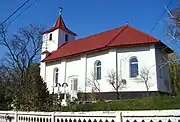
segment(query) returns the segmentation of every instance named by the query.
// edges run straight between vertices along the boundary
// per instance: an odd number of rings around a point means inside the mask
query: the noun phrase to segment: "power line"
[[[164,15],[166,13],[166,9],[165,9],[162,14],[158,20],[152,28],[149,33],[150,35],[152,33],[155,28],[161,20],[161,19]],[[167,8],[171,5],[172,1],[173,0],[169,0],[171,1],[169,2]]]
[[[11,14],[0,24],[3,25],[5,23],[15,14],[23,7],[31,0],[28,0],[26,1],[20,6]]]
[[[169,1],[171,2],[169,2],[167,7],[165,9],[160,17],[153,27],[150,31],[149,34],[152,33],[155,28],[161,20],[161,19],[164,15],[171,4],[172,2],[172,0]],[[177,51],[178,47],[177,49],[177,45],[175,45],[176,51]],[[169,42],[165,42],[168,43],[169,45]],[[173,45],[171,44],[170,44],[171,46]]]
[[[16,18],[14,18],[8,23],[7,27],[14,21],[24,13],[31,7],[33,6],[31,5],[33,5],[39,0],[34,0],[31,4],[26,7],[23,11],[16,16],[14,17]]]
[[[165,9],[162,14],[158,20],[149,32],[149,34],[152,33],[155,28],[161,20],[161,19],[164,15],[168,9],[172,2],[172,0],[170,0],[167,6],[166,8],[165,6]],[[176,51],[180,48],[178,48],[177,45],[175,45]],[[166,43],[170,44],[171,46],[172,48],[172,43],[171,45],[170,43],[166,41]],[[163,50],[164,52],[164,49]],[[176,53],[177,53],[178,52],[176,52]]]

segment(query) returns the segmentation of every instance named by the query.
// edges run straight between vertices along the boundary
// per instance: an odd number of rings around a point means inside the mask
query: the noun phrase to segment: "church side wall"
[[[143,47],[123,48],[119,48],[118,51],[118,69],[120,74],[121,72],[122,79],[125,79],[127,83],[126,84],[125,88],[121,89],[121,91],[126,91],[124,92],[131,91],[147,91],[145,84],[140,76],[142,69],[148,69],[150,73],[149,74],[149,81],[148,79],[149,85],[149,91],[158,91],[157,86],[156,69],[155,52],[154,46],[145,46]],[[138,61],[138,68],[139,76],[135,78],[131,78],[130,75],[130,60],[132,57],[136,57]]]
[[[94,76],[91,74],[94,74],[94,69],[95,65],[94,67],[96,61],[101,61],[101,80],[98,80],[98,81],[100,85],[100,91],[103,92],[111,91],[112,89],[112,88],[106,80],[107,78],[107,74],[109,69],[115,69],[115,63],[116,65],[115,58],[115,50],[111,50],[109,51],[105,51],[93,54],[88,55],[87,58],[87,79],[91,80],[92,81]],[[91,86],[87,86],[87,91],[85,92],[90,92],[92,91],[92,87]]]
[[[128,92],[139,91],[146,91],[146,88],[144,83],[140,83],[137,81],[141,81],[140,77],[134,78],[130,78],[130,63],[129,61],[131,57],[137,57],[139,66],[138,65],[139,72],[140,74],[141,69],[144,68],[149,68],[151,77],[150,80],[150,91],[158,91],[157,83],[156,68],[155,50],[154,46],[146,46],[144,47],[137,47],[125,48],[113,49],[100,52],[86,55],[82,55],[81,57],[76,57],[71,59],[59,61],[51,63],[47,63],[46,71],[47,77],[46,75],[46,80],[48,87],[48,88],[52,93],[53,87],[53,74],[54,68],[59,68],[59,82],[61,85],[64,81],[68,83],[68,90],[71,94],[75,94],[77,93],[71,91],[71,78],[78,78],[78,91],[85,92],[92,92],[92,87],[87,86],[87,79],[92,79],[91,73],[92,74],[94,70],[94,64],[97,60],[101,61],[101,80],[99,80],[100,86],[100,91],[103,92],[107,92],[114,91],[113,87],[109,84],[107,80],[107,76],[108,72],[112,70],[116,71],[116,53],[117,51],[117,56],[118,64],[117,62],[118,71],[119,75],[121,75],[123,79],[127,80],[125,88],[121,89],[120,91]],[[63,92],[64,89],[62,87],[61,90]],[[57,91],[57,88],[54,88],[55,91]]]
[[[47,63],[46,66],[46,81],[45,81],[47,84],[48,89],[52,94],[53,90],[56,94],[58,90],[58,87],[55,87],[55,83],[53,82],[54,78],[54,69],[57,68],[59,69],[58,81],[62,86],[62,84],[64,81],[65,67],[65,63],[67,62],[63,61],[56,61],[58,62]],[[61,91],[62,93],[62,89],[60,89]]]
[[[67,83],[69,87],[68,86],[68,91],[71,95],[76,96],[77,92],[79,91],[83,91],[85,90],[80,90],[84,88],[84,83],[85,83],[84,79],[82,79],[81,75],[82,77],[83,73],[84,65],[82,64],[81,59],[80,57],[75,57],[77,58],[69,59],[67,60],[66,69],[66,83]],[[77,86],[78,84],[77,88],[77,91],[71,90],[73,86],[72,85],[72,79],[74,78],[78,78],[78,81]]]
[[[158,87],[160,91],[165,92],[171,92],[170,83],[169,68],[169,64],[167,63],[168,57],[167,53],[162,50],[164,49],[156,49],[156,59],[157,69],[156,69],[157,71],[157,75]]]

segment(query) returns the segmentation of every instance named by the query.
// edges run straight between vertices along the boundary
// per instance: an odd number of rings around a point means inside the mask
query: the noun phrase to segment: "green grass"
[[[61,111],[108,111],[125,110],[159,110],[176,109],[180,109],[180,96],[173,97],[171,96],[154,96],[154,97],[138,99],[126,100],[118,100],[106,102],[107,101],[100,101],[95,103],[77,104],[72,104],[65,108],[61,108]]]

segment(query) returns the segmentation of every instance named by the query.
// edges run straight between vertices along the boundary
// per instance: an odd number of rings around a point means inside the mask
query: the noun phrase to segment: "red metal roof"
[[[121,27],[104,32],[94,35],[80,39],[72,41],[69,42],[64,44],[55,51],[52,52],[51,55],[44,59],[43,61],[47,62],[54,61],[71,56],[80,55],[80,54],[89,52],[93,51],[97,51],[119,46],[119,47],[124,46],[128,46],[144,44],[161,43],[159,40],[149,35],[134,28],[127,25]]]
[[[65,24],[63,20],[62,16],[59,16],[54,26],[48,30],[42,33],[44,34],[49,33],[57,29],[61,29],[67,33],[77,36],[77,34],[68,29]]]

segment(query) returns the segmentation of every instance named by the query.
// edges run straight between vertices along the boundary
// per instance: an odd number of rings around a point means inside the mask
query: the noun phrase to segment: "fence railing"
[[[106,111],[86,112],[22,112],[4,111],[0,111],[0,122],[180,122],[180,110],[165,110],[159,111],[155,110],[153,111]]]

